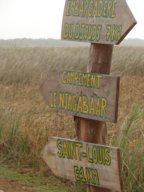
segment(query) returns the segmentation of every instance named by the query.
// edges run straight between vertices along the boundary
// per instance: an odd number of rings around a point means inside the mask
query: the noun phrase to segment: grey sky
[[[65,0],[0,0],[0,39],[26,38],[60,38],[63,12],[64,4],[65,4]],[[131,10],[135,17],[138,23],[135,27],[129,34],[126,38],[140,38],[144,39],[144,12],[143,10],[144,4],[143,0],[127,0],[128,5],[130,6]]]

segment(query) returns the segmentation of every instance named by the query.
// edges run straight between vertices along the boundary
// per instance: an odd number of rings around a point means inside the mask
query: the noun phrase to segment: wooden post
[[[105,145],[106,144],[107,134],[107,129],[106,124],[107,123],[103,122],[92,120],[76,117],[74,117],[75,121],[76,132],[78,139],[79,140],[83,141],[88,142]],[[88,72],[99,73],[105,74],[109,74],[110,72],[112,55],[113,51],[113,45],[95,44],[91,44],[89,58],[89,64],[87,68]],[[87,186],[87,191],[90,192],[109,192],[110,190],[105,189],[97,187],[89,186]]]

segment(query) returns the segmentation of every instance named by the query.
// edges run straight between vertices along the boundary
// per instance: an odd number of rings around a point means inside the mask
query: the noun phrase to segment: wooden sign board
[[[48,143],[45,147],[41,154],[43,159],[56,176],[61,177],[73,181],[91,185],[101,187],[119,192],[123,191],[122,190],[122,183],[120,177],[120,149],[101,145],[92,144],[84,142],[71,140],[60,138],[51,138]]]
[[[120,78],[118,77],[111,76],[92,73],[86,73],[70,71],[65,71],[63,72],[53,72],[49,73],[48,77],[41,87],[40,90],[46,102],[50,108],[54,111],[60,111],[65,112],[71,114],[75,116],[91,119],[102,121],[106,121],[115,122],[117,121],[118,106],[119,90],[119,86]]]
[[[97,43],[102,44],[119,44],[129,32],[135,25],[136,21],[131,12],[125,0],[66,0],[65,8],[64,12],[62,30],[62,39],[66,40],[85,41]]]

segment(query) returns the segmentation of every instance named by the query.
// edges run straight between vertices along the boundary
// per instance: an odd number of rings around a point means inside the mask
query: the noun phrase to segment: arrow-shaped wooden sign
[[[46,146],[42,152],[43,159],[56,176],[60,177],[85,184],[89,184],[95,186],[104,187],[104,188],[120,192],[122,191],[122,185],[120,177],[120,150],[117,148],[83,142],[60,138],[51,138]]]
[[[104,121],[117,122],[118,105],[119,91],[119,86],[120,78],[118,77],[99,74],[90,73],[86,73],[71,71],[65,71],[63,72],[51,72],[41,87],[40,90],[46,102],[51,110],[65,112],[72,115],[95,120]]]
[[[125,0],[66,0],[65,8],[64,12],[62,30],[62,39],[66,40],[85,41],[103,44],[119,44],[129,32],[135,25],[136,21],[131,12]]]

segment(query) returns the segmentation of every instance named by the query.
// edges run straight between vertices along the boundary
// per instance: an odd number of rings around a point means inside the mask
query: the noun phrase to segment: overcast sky
[[[0,39],[4,39],[25,38],[51,38],[60,39],[61,30],[62,22],[63,12],[65,1],[66,0],[0,0]],[[140,38],[144,39],[144,1],[142,0],[127,0],[127,2],[130,8],[138,23],[135,27],[129,34],[126,38]]]

